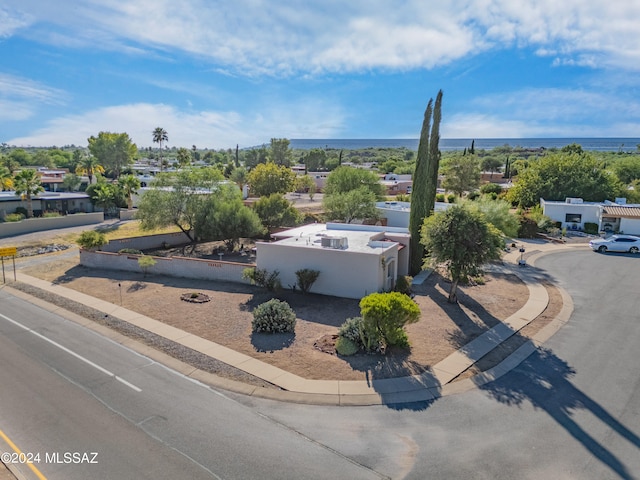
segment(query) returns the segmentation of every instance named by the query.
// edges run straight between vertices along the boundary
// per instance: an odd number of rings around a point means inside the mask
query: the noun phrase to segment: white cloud
[[[139,147],[152,146],[152,130],[160,125],[169,133],[168,145],[183,146],[196,145],[203,148],[232,148],[238,144],[244,147],[268,143],[272,137],[303,138],[330,138],[342,124],[340,109],[332,106],[311,102],[302,102],[303,106],[299,108],[286,105],[268,110],[263,110],[264,114],[244,115],[234,112],[222,112],[206,111],[196,112],[179,110],[169,105],[143,103],[108,107],[91,111],[81,115],[69,115],[49,121],[47,126],[27,136],[7,140],[7,144],[21,146],[86,145],[89,137],[103,131],[126,132]]]
[[[39,105],[61,105],[66,96],[64,92],[53,88],[48,87],[32,80],[0,73],[0,120],[5,121],[21,121],[31,118],[34,114]]]
[[[531,47],[543,56],[551,52],[557,64],[608,65],[638,70],[640,54],[637,44],[637,20],[640,16],[640,3],[635,0],[562,0],[460,0],[448,2],[425,2],[421,0],[409,0],[402,2],[373,2],[364,0],[309,2],[294,0],[271,2],[263,0],[238,0],[231,2],[152,0],[91,0],[79,6],[73,1],[66,6],[46,0],[7,0],[16,10],[22,8],[39,19],[31,38],[71,45],[115,49],[137,53],[145,49],[161,54],[178,50],[206,58],[223,70],[255,74],[287,75],[292,73],[358,71],[373,69],[402,70],[438,66],[488,48]]]
[[[30,24],[29,15],[22,12],[19,12],[0,6],[0,38],[11,36],[18,30]]]

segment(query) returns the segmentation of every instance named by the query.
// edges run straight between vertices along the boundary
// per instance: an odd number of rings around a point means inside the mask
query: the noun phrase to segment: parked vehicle
[[[640,252],[640,237],[628,235],[613,235],[605,239],[590,240],[589,245],[591,249],[600,253],[605,253],[609,251],[614,252],[627,252],[635,254]]]

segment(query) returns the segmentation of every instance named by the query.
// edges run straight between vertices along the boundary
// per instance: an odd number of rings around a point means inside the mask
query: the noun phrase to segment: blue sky
[[[220,148],[260,145],[274,138],[418,138],[426,104],[441,88],[444,92],[441,134],[444,138],[597,137],[640,137],[640,1],[636,0],[348,0],[237,0],[231,1],[207,0],[2,0],[0,14],[0,142],[22,146],[87,145],[87,138],[102,131],[127,132],[139,147],[152,146],[152,130],[159,126],[168,131],[169,146]]]

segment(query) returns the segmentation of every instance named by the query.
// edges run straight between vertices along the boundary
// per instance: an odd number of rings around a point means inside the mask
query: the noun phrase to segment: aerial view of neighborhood
[[[399,5],[320,2],[162,2],[158,5],[93,0],[84,4],[8,0],[0,16],[0,184],[0,480],[163,479],[640,479],[640,295],[640,106],[634,19],[640,12],[632,0],[613,7],[602,0],[540,7],[494,0],[455,6],[409,1]]]

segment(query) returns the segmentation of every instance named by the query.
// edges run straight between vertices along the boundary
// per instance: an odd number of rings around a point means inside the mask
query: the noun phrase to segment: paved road
[[[640,258],[627,255],[599,255],[586,250],[547,255],[537,265],[548,272],[574,297],[576,308],[570,322],[539,351],[509,374],[477,391],[442,398],[434,402],[394,408],[377,407],[351,408],[302,407],[255,399],[245,402],[258,411],[382,473],[395,478],[428,479],[618,479],[640,478],[640,376],[638,347],[640,343]]]
[[[97,449],[105,460],[98,466],[55,466],[43,471],[51,478],[193,478],[299,478],[514,479],[640,479],[640,374],[638,369],[640,257],[597,254],[584,250],[548,255],[537,264],[571,293],[576,308],[568,325],[514,371],[476,391],[445,397],[433,402],[391,407],[325,407],[289,404],[217,392],[190,381],[78,327],[43,316],[42,312],[0,293],[0,313],[15,318],[143,390],[139,392],[0,317],[0,426],[25,450]],[[185,468],[177,477],[171,468]]]
[[[0,428],[24,452],[40,453],[43,462],[46,454],[70,452],[97,453],[98,464],[70,464],[42,463],[37,467],[49,479],[185,479],[287,478],[294,479],[336,478],[377,479],[379,475],[266,418],[225,396],[190,380],[93,333],[0,291],[0,372]]]

